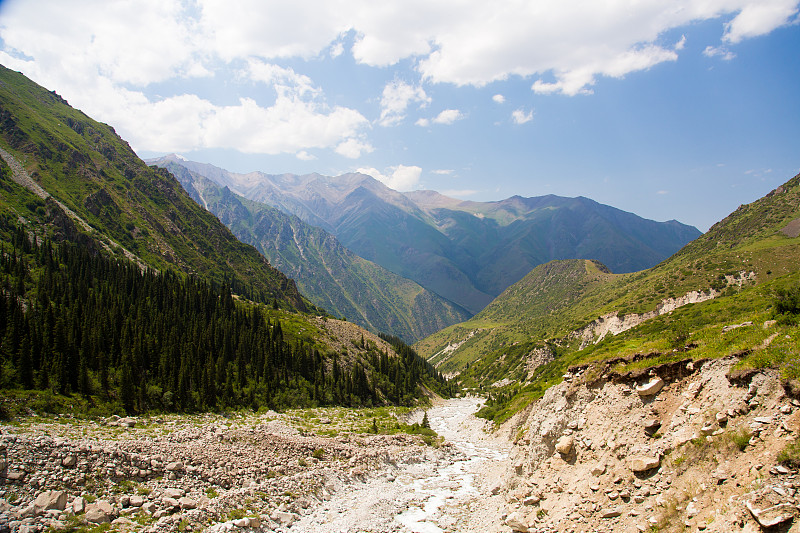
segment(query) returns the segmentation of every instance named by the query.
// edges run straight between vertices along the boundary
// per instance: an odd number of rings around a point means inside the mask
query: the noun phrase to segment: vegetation
[[[559,382],[572,366],[585,369],[587,382],[607,372],[623,373],[675,360],[738,356],[742,368],[778,367],[786,379],[800,379],[800,337],[797,330],[800,310],[800,239],[792,229],[800,218],[800,176],[796,176],[772,193],[748,206],[744,206],[672,257],[653,268],[632,274],[614,275],[595,262],[576,260],[558,261],[538,267],[471,320],[446,329],[416,344],[415,348],[443,371],[459,373],[458,383],[489,398],[480,414],[499,423],[543,394],[547,388]],[[619,334],[608,333],[601,340],[588,329],[585,337],[575,333],[618,317],[642,323]],[[689,294],[702,301],[684,306],[680,298]],[[659,307],[676,305],[667,313],[657,314]]]
[[[55,245],[48,239],[33,240],[11,216],[0,216],[0,318],[0,387],[38,391],[40,408],[57,408],[59,404],[53,397],[78,396],[94,414],[109,411],[187,411],[243,407],[280,409],[288,406],[410,404],[418,394],[421,382],[446,389],[444,379],[410,349],[397,358],[366,345],[363,358],[356,361],[340,360],[336,352],[324,358],[311,333],[289,337],[284,333],[279,311],[251,303],[235,301],[228,285],[215,286],[195,277],[185,278],[169,270],[159,273],[141,268],[125,259],[110,258],[88,247],[67,243]]]

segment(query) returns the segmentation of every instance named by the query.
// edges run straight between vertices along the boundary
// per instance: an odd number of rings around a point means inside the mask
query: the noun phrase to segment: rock
[[[118,425],[122,427],[131,428],[135,427],[136,423],[136,419],[129,417],[124,417],[126,418],[122,418],[117,421],[117,425]]]
[[[748,500],[745,505],[757,522],[764,528],[770,528],[786,522],[793,519],[798,513],[797,507],[786,503],[777,505],[763,509],[758,509]]]
[[[597,463],[596,465],[592,467],[591,472],[592,476],[598,477],[605,473],[606,469],[606,464],[604,463]]]
[[[571,435],[561,437],[557,442],[555,448],[558,453],[562,455],[569,455],[572,450],[574,446],[574,437]]]
[[[651,435],[658,431],[661,426],[661,421],[656,418],[649,418],[644,421],[643,425],[646,432]]]
[[[640,455],[640,456],[631,457],[628,462],[631,470],[636,473],[645,472],[660,466],[660,458],[656,457]]]
[[[660,377],[657,376],[647,383],[636,387],[636,390],[640,397],[644,397],[651,396],[656,394],[663,388],[665,383]]]
[[[529,531],[529,527],[524,516],[519,512],[515,511],[508,516],[505,521],[505,525],[511,528],[513,532],[526,533]]]
[[[36,514],[40,514],[47,510],[54,509],[61,510],[65,509],[68,497],[67,493],[64,491],[46,491],[39,494],[34,501],[34,505]]]
[[[65,467],[70,468],[75,466],[77,462],[77,458],[73,455],[70,455],[63,458],[61,464]]]
[[[185,491],[183,489],[175,488],[168,488],[164,489],[164,496],[171,498],[177,499],[185,495]]]
[[[110,503],[104,500],[99,500],[96,502],[86,506],[86,513],[85,517],[88,522],[97,524],[110,522],[114,512],[113,508]]]
[[[277,522],[283,525],[290,525],[296,521],[297,517],[294,513],[283,511],[276,511],[273,516],[273,519]]]
[[[138,495],[134,495],[130,496],[129,501],[130,506],[135,507],[141,507],[144,503],[144,499],[142,496]]]
[[[601,512],[600,516],[605,519],[617,517],[621,515],[622,511],[617,508],[610,508],[612,509],[608,509]]]
[[[178,502],[182,510],[191,509],[195,509],[197,506],[197,502],[193,499],[185,496],[180,498]]]
[[[82,496],[77,496],[73,501],[71,505],[74,514],[80,514],[84,512],[86,508],[87,502]]]
[[[180,505],[177,499],[167,496],[162,498],[162,503],[168,508],[178,508]]]
[[[177,462],[171,462],[166,465],[165,469],[169,472],[173,472],[180,471],[184,470],[184,466],[183,463],[179,462],[175,461]]]

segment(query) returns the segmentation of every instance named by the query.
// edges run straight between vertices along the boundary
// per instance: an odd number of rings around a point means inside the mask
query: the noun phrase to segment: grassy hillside
[[[88,226],[91,236],[121,253],[123,249],[134,255],[144,264],[156,269],[175,268],[185,273],[198,275],[218,283],[229,283],[236,292],[247,290],[249,298],[264,301],[276,300],[282,305],[300,310],[308,307],[292,281],[271,266],[255,249],[238,241],[218,219],[196,204],[168,172],[147,167],[110,126],[96,122],[70,106],[57,95],[35,84],[20,74],[0,66],[0,145],[14,165],[17,174],[25,173]]]
[[[799,377],[797,355],[800,344],[795,317],[775,306],[800,284],[800,176],[796,176],[765,197],[742,207],[670,258],[649,270],[623,275],[610,275],[595,263],[588,263],[558,262],[536,268],[519,283],[511,287],[474,319],[439,332],[417,344],[417,350],[446,372],[459,372],[463,385],[491,391],[490,415],[503,417],[540,394],[559,379],[570,366],[602,361],[617,361],[605,371],[621,371],[678,358],[705,358],[740,354],[743,366],[778,366],[789,380]],[[632,328],[604,333],[611,324],[626,324]],[[504,378],[502,386],[491,386]]]

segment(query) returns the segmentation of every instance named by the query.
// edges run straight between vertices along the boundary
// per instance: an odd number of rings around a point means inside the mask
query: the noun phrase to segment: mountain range
[[[701,234],[697,229],[675,221],[657,222],[581,197],[567,198],[550,195],[534,198],[512,197],[498,202],[474,202],[457,200],[432,191],[398,193],[368,175],[354,173],[333,177],[314,174],[299,176],[290,174],[270,175],[259,172],[237,174],[209,165],[172,157],[171,161],[207,178],[249,200],[275,207],[333,235],[346,247],[359,256],[413,281],[473,314],[477,313],[510,285],[519,280],[534,267],[554,259],[584,258],[600,260],[614,272],[630,272],[652,267]]]
[[[408,342],[415,342],[443,328],[467,319],[470,313],[410,280],[393,273],[374,263],[358,256],[342,245],[337,238],[324,230],[306,223],[296,216],[287,214],[265,204],[248,200],[211,180],[178,164],[175,156],[148,161],[171,172],[195,200],[217,216],[241,241],[253,245],[276,267],[296,281],[301,292],[313,302],[335,316],[343,317],[375,332],[383,332],[397,336]]]

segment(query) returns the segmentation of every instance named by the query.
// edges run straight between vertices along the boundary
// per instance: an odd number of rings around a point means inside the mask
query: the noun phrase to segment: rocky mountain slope
[[[333,315],[344,317],[373,331],[381,331],[414,342],[452,324],[465,320],[470,316],[467,312],[417,284],[356,255],[346,248],[333,236],[320,228],[309,225],[298,218],[261,203],[251,201],[235,194],[225,187],[178,164],[174,155],[148,162],[169,170],[197,202],[219,217],[241,241],[253,245],[277,268],[295,280],[301,292],[315,304]]]
[[[614,272],[630,272],[653,266],[699,235],[696,229],[674,221],[658,223],[582,198],[564,198],[553,196],[534,198],[513,197],[499,202],[463,202],[428,191],[402,194],[363,174],[350,174],[334,177],[318,175],[268,175],[259,172],[236,174],[209,165],[179,160],[181,165],[216,182],[249,199],[276,207],[334,235],[353,252],[421,285],[473,313],[477,313],[506,288],[520,279],[535,266],[556,259],[581,258],[600,260]]]
[[[711,360],[682,360],[636,371],[613,372],[611,362],[599,369],[587,364],[572,368],[562,383],[549,389],[543,397],[505,424],[501,431],[515,442],[510,468],[493,490],[504,496],[506,509],[505,526],[516,532],[572,531],[591,532],[648,531],[796,531],[799,515],[797,495],[800,483],[795,461],[799,458],[792,445],[800,435],[800,403],[790,390],[785,390],[776,371],[742,372],[734,370],[738,357]]]

